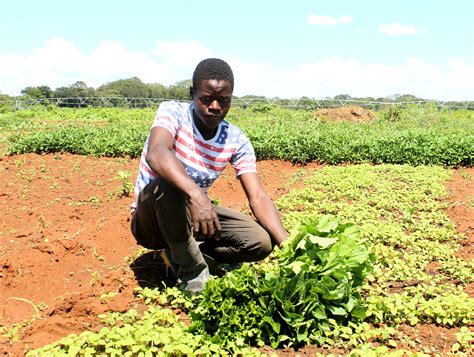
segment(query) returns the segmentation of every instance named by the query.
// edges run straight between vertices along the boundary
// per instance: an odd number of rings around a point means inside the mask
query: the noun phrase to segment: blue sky
[[[35,1],[16,0],[2,3],[0,18],[0,92],[16,96],[26,86],[47,85],[54,89],[81,80],[94,87],[115,80],[136,76],[149,83],[153,82],[169,85],[191,77],[196,64],[205,57],[219,57],[227,60],[234,70],[236,96],[250,94],[284,98],[322,98],[340,95],[383,97],[398,94],[411,94],[428,99],[451,100],[474,100],[474,0],[420,0],[376,1],[304,0],[282,1],[261,0],[193,1],[136,0],[132,1],[84,0],[75,3],[52,0]]]

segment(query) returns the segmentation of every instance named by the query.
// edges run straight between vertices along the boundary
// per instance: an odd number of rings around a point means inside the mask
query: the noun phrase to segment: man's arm
[[[201,189],[187,174],[182,163],[178,160],[173,152],[173,145],[174,139],[171,133],[167,129],[160,127],[156,127],[151,130],[148,145],[147,154],[145,160],[153,171],[164,180],[183,192],[188,198],[188,206],[192,221],[194,233],[196,237],[198,232],[205,237],[211,237],[215,235],[216,240],[220,237],[221,226],[216,213],[211,202],[207,196]]]
[[[283,226],[278,212],[275,206],[265,191],[260,181],[257,173],[246,173],[239,176],[239,179],[248,199],[250,207],[257,220],[269,234],[273,241],[279,246],[287,239],[287,234]]]

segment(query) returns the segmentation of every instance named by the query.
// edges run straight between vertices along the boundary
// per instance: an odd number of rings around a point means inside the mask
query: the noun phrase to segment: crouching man
[[[147,248],[165,251],[180,285],[185,290],[192,292],[201,292],[210,276],[209,265],[211,261],[218,263],[237,263],[261,260],[268,256],[275,245],[281,245],[287,235],[274,204],[265,192],[257,173],[254,150],[249,140],[239,128],[224,120],[230,108],[235,79],[230,66],[221,59],[209,58],[200,62],[195,69],[190,90],[192,103],[184,103],[173,101],[163,102],[159,107],[142,152],[135,189],[135,200],[132,206],[131,230],[138,243]],[[213,206],[206,192],[228,163],[232,165],[246,195],[255,220],[251,217],[229,209]]]

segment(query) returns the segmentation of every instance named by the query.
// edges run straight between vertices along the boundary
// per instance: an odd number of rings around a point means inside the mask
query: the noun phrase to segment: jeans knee
[[[244,249],[248,250],[250,258],[252,258],[251,261],[256,261],[265,259],[271,253],[273,249],[273,245],[270,237],[267,232],[262,229],[262,232],[257,236],[259,237],[246,247]]]
[[[272,241],[269,235],[267,233],[266,238],[263,242],[262,240],[261,251],[262,259],[266,258],[273,250],[274,244],[273,246]]]

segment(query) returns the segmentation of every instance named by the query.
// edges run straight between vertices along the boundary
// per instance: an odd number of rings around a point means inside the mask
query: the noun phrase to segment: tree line
[[[183,100],[189,98],[189,88],[191,84],[191,80],[186,80],[180,81],[173,85],[167,86],[156,83],[145,83],[137,77],[133,77],[128,79],[122,79],[101,85],[97,89],[90,87],[83,81],[78,81],[68,86],[59,87],[54,90],[45,85],[25,88],[21,91],[22,97],[26,99],[70,98],[114,97],[123,98],[171,98]]]
[[[138,98],[127,106],[145,107],[150,105],[149,99],[163,99],[190,100],[189,88],[192,83],[191,79],[179,81],[172,85],[167,86],[157,83],[145,83],[137,77],[127,78],[105,83],[97,88],[90,87],[83,81],[78,81],[68,86],[64,86],[53,89],[45,85],[27,87],[21,90],[21,96],[13,97],[0,93],[0,101],[25,100],[41,100],[45,104],[49,104],[48,99],[62,99],[58,105],[67,107],[100,106],[99,98],[112,98],[104,105],[119,106],[124,104],[123,98]],[[324,97],[324,106],[339,106],[344,103],[357,105],[358,100],[362,103],[366,102],[381,103],[402,103],[426,101],[411,94],[397,94],[386,97],[352,97],[348,94],[340,94],[333,97]],[[241,97],[234,97],[234,99],[240,99],[245,102],[272,101],[281,106],[292,106],[294,100],[275,98],[268,98],[256,95],[248,95]],[[314,99],[302,96],[299,100],[306,109],[320,107],[321,103]],[[463,107],[464,106],[473,109],[471,103],[452,102],[447,105]]]
[[[97,88],[89,87],[84,81],[78,81],[68,86],[59,87],[53,90],[48,86],[44,85],[27,87],[21,90],[21,95],[15,99],[39,99],[62,98],[91,98],[96,97],[119,98],[160,98],[165,99],[190,100],[189,89],[192,83],[191,79],[179,81],[173,85],[167,86],[157,83],[145,83],[137,77],[133,77],[126,79],[121,79],[101,85]],[[350,100],[357,99],[371,101],[385,101],[389,100],[400,101],[416,101],[422,99],[412,95],[395,95],[390,97],[376,98],[371,97],[359,98],[354,98],[347,94],[341,94],[331,98],[325,99],[344,100]],[[248,95],[240,98],[260,100],[275,99],[256,95]],[[13,98],[6,95],[0,94],[4,99]],[[307,96],[300,99],[310,99]]]

